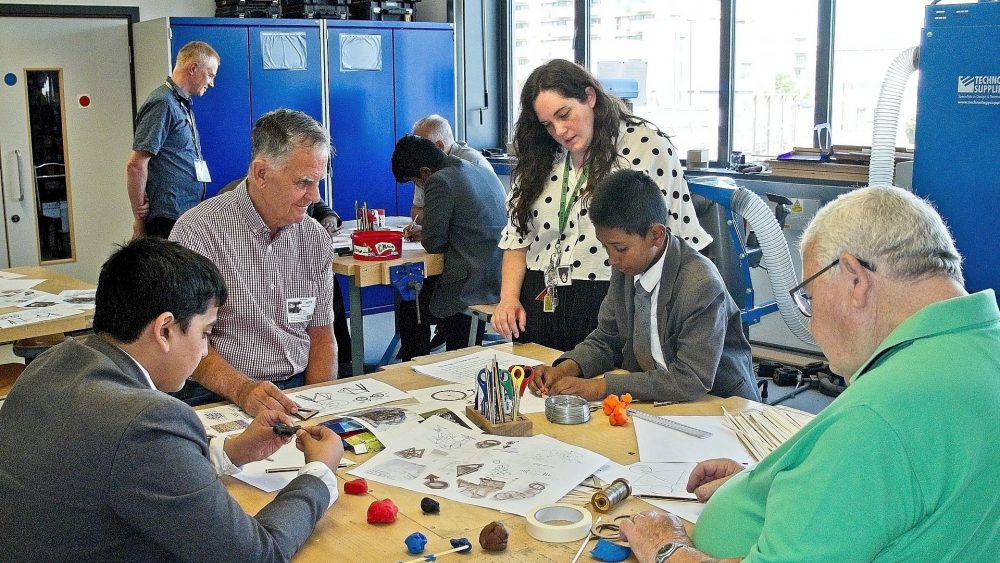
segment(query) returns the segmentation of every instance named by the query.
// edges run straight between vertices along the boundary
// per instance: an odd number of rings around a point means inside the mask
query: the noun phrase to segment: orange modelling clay
[[[618,396],[611,394],[606,397],[602,404],[604,413],[609,416],[611,415],[614,410],[620,402]]]
[[[627,408],[624,403],[618,405],[613,411],[609,417],[609,421],[612,426],[623,426],[627,424],[628,420]]]

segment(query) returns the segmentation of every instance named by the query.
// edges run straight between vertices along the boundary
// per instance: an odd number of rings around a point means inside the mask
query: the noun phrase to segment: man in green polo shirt
[[[1000,451],[995,442],[1000,423],[1000,312],[992,289],[969,295],[962,286],[961,259],[941,218],[928,203],[901,189],[874,187],[846,194],[819,211],[802,238],[804,281],[794,295],[803,313],[812,316],[811,329],[835,372],[849,377],[847,390],[805,428],[750,470],[728,459],[703,462],[693,471],[688,489],[709,500],[690,539],[674,515],[646,512],[620,527],[640,561],[704,561],[710,557],[770,561],[996,561],[1000,539],[1000,497],[996,483]]]

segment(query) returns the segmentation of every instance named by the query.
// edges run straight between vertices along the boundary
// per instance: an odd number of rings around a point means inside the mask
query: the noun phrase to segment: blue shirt
[[[195,127],[190,97],[184,95],[171,79],[167,78],[167,82],[154,90],[145,101],[138,111],[135,134],[132,149],[136,151],[144,151],[153,155],[149,162],[146,189],[150,210],[148,219],[159,218],[175,219],[199,203],[204,198],[205,184],[197,180],[194,163],[201,153],[195,135]]]

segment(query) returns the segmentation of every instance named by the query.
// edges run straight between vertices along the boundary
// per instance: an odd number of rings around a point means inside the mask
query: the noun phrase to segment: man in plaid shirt
[[[259,118],[252,133],[252,156],[247,179],[236,189],[203,202],[179,218],[169,238],[213,260],[225,278],[230,298],[222,309],[211,335],[209,353],[177,396],[192,406],[228,399],[252,415],[267,408],[293,413],[298,408],[280,389],[336,379],[337,353],[333,332],[333,248],[326,230],[306,214],[309,205],[320,200],[319,183],[325,176],[331,152],[329,134],[319,123],[302,112],[278,109]]]

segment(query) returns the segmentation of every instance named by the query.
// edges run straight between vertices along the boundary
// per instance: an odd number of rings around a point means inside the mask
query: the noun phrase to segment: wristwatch
[[[666,544],[659,548],[659,549],[654,556],[654,563],[663,563],[669,559],[676,551],[685,546],[685,544],[679,543],[671,543]]]

